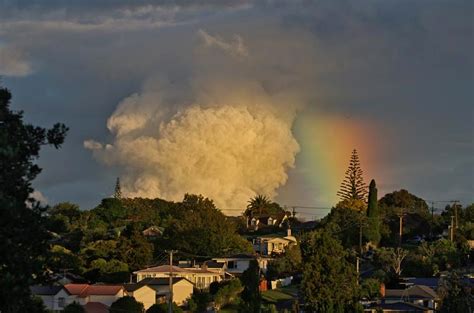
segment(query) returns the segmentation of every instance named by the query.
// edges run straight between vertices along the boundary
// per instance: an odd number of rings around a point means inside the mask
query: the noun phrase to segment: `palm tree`
[[[269,207],[272,203],[269,198],[263,195],[259,194],[249,200],[248,203],[245,213],[246,216],[250,217],[256,214],[268,213],[268,209]]]

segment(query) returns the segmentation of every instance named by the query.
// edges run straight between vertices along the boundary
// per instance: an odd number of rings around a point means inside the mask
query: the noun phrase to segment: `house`
[[[124,284],[124,287],[127,295],[133,297],[137,301],[143,303],[145,310],[146,310],[154,304],[156,303],[156,292],[153,288],[146,284],[140,284],[136,283],[134,284]]]
[[[287,236],[283,237],[275,236],[267,236],[257,237],[253,242],[253,247],[255,252],[264,255],[268,256],[274,254],[279,254],[284,253],[286,248],[297,244],[297,241],[295,237],[291,235],[291,229],[287,229]]]
[[[413,285],[406,289],[386,289],[384,294],[382,294],[382,303],[389,304],[393,303],[404,302],[413,304],[424,307],[424,308],[434,310],[438,309],[439,298],[435,291],[431,288],[427,286],[421,285]]]
[[[98,302],[103,304],[109,306],[118,299],[126,295],[126,291],[122,285],[100,285],[78,284],[66,284],[64,287],[69,294],[68,298],[66,300],[66,305],[75,301],[82,305],[84,305],[90,302]]]
[[[280,227],[280,228],[284,226],[291,214],[290,212],[279,212],[281,213],[271,215],[269,214],[256,214],[247,218],[247,225],[248,229],[255,230],[271,226]]]
[[[43,302],[47,309],[53,312],[61,312],[68,303],[67,300],[70,295],[68,291],[62,286],[37,286],[33,286],[30,288],[33,295],[37,296],[42,299]]]
[[[206,268],[202,267],[195,267],[183,268],[175,266],[164,265],[160,266],[152,267],[137,271],[133,272],[137,277],[137,283],[146,278],[168,278],[171,272],[174,277],[179,277],[184,278],[188,280],[194,284],[196,288],[201,289],[207,289],[212,282],[219,281],[223,280],[225,278],[224,274],[215,271],[211,271]]]
[[[393,303],[389,303],[373,304],[364,310],[364,312],[376,313],[380,312],[395,313],[434,313],[435,311],[431,309],[426,308],[422,306],[410,303],[402,302],[395,302]]]
[[[212,261],[225,264],[226,272],[227,272],[233,275],[241,275],[244,271],[248,269],[251,261],[256,260],[259,266],[263,273],[265,273],[267,269],[268,262],[273,259],[270,258],[257,256],[249,254],[237,254],[229,257],[225,257],[213,258]]]
[[[187,300],[192,296],[194,288],[194,284],[190,281],[185,278],[181,277],[173,277],[172,281],[173,301],[178,305],[182,305],[186,304]],[[141,286],[146,286],[153,289],[156,295],[155,300],[156,304],[167,300],[169,296],[170,289],[169,288],[169,277],[167,278],[145,278],[134,285]]]

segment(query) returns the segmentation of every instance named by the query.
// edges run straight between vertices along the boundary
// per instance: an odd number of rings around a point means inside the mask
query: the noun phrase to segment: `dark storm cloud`
[[[282,91],[296,95],[308,111],[364,117],[385,126],[380,132],[393,144],[386,145],[385,172],[378,175],[392,177],[392,181],[382,183],[394,189],[403,187],[428,198],[459,198],[465,202],[472,201],[473,179],[473,48],[472,1],[198,1],[47,1],[3,1],[0,13],[0,71],[5,85],[13,90],[15,107],[25,109],[27,120],[47,126],[58,120],[66,123],[72,128],[67,143],[61,152],[48,151],[39,162],[45,169],[35,185],[52,201],[73,200],[89,206],[108,193],[119,170],[98,165],[81,145],[88,137],[107,142],[111,139],[106,128],[106,121],[121,100],[139,91],[148,82],[164,78],[175,92],[176,101],[186,102],[191,78],[196,75],[252,76],[270,93]],[[210,58],[201,51],[200,29],[226,43],[239,34],[248,49],[248,61],[230,62],[218,52],[219,44],[209,48],[216,53]],[[289,183],[293,194],[284,197],[310,199],[308,187],[300,188],[304,180],[290,177]]]

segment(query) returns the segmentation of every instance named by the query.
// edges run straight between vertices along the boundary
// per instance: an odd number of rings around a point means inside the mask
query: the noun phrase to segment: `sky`
[[[0,4],[0,82],[13,92],[12,110],[24,110],[25,121],[46,127],[60,121],[71,129],[60,151],[45,147],[38,162],[44,170],[34,183],[35,194],[51,205],[63,201],[77,203],[84,209],[90,209],[112,194],[116,178],[120,177],[125,194],[129,196],[156,197],[179,201],[186,192],[202,194],[211,198],[228,214],[238,214],[254,194],[264,194],[286,206],[331,207],[338,201],[336,194],[348,164],[351,151],[357,148],[366,182],[376,179],[380,195],[403,188],[425,199],[434,201],[459,200],[464,204],[473,203],[474,159],[474,78],[474,13],[472,1],[445,0],[379,1],[111,1],[3,0]],[[320,217],[325,211],[300,208],[301,215],[310,219]]]

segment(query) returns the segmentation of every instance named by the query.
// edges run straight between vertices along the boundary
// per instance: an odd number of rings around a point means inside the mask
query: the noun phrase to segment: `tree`
[[[396,278],[400,277],[402,270],[402,263],[405,258],[408,254],[408,252],[401,248],[381,248],[376,251],[375,258],[376,263],[383,268],[386,272],[390,272],[390,271],[394,274]]]
[[[268,263],[266,275],[269,279],[274,279],[283,277],[295,274],[301,271],[301,263],[302,263],[300,247],[298,246],[291,246],[286,249],[284,254],[280,257],[272,260]]]
[[[244,288],[241,294],[241,299],[243,300],[238,310],[242,312],[253,313],[259,313],[261,304],[261,295],[259,290],[260,276],[260,269],[258,264],[256,260],[251,260],[248,269],[244,271],[241,277],[242,284]]]
[[[368,226],[365,232],[367,239],[371,242],[376,245],[380,242],[380,218],[378,209],[377,196],[377,191],[376,184],[374,179],[372,179],[369,186],[368,204],[367,208]]]
[[[0,311],[4,313],[19,312],[33,305],[29,286],[41,279],[45,270],[44,258],[48,247],[49,236],[45,227],[45,220],[42,214],[43,210],[38,202],[33,199],[30,195],[33,191],[31,183],[41,171],[40,167],[35,162],[43,145],[49,144],[59,148],[63,142],[68,128],[61,124],[55,124],[50,130],[23,123],[23,112],[14,112],[9,109],[11,94],[6,88],[0,88],[0,232],[0,287],[2,291],[0,295]]]
[[[142,233],[135,225],[131,224],[125,230],[118,245],[118,252],[122,261],[128,264],[131,270],[137,270],[143,268],[151,263],[153,256],[153,250],[154,248],[152,243],[148,242]]]
[[[144,306],[141,302],[137,302],[134,297],[126,296],[121,298],[120,298],[113,303],[110,307],[109,312],[112,313],[121,313],[125,312],[130,313],[145,313]]]
[[[238,298],[239,293],[241,293],[243,289],[240,279],[233,279],[233,280],[223,283],[217,291],[214,296],[214,300],[215,306],[218,309],[228,304],[233,302],[234,300]]]
[[[249,252],[253,251],[251,245],[247,240],[236,233],[236,225],[224,215],[220,210],[216,208],[212,200],[199,196],[186,194],[182,202],[177,204],[170,227],[167,227],[160,242],[161,246],[197,255],[211,256],[228,255],[236,253]]]
[[[356,149],[353,149],[350,161],[349,166],[345,174],[345,178],[341,184],[340,189],[337,194],[342,200],[356,199],[357,200],[365,200],[367,193],[367,187],[363,179],[363,172],[360,166],[359,158]]]
[[[117,177],[116,182],[114,196],[115,199],[121,200],[122,198],[122,193],[121,188],[120,179],[121,178]]]
[[[358,278],[355,269],[355,264],[351,264],[348,260],[348,253],[337,240],[333,238],[331,234],[323,230],[319,230],[306,234],[302,240],[301,247],[303,261],[303,278],[301,286],[301,291],[306,303],[306,309],[311,312],[344,312],[355,311],[355,307],[359,294],[359,288],[357,282]]]
[[[268,210],[272,203],[266,196],[262,195],[259,194],[249,200],[248,203],[245,213],[246,216],[251,217],[258,214],[268,214]]]
[[[161,303],[159,304],[154,304],[147,309],[146,312],[147,313],[168,313],[169,311],[169,304],[167,303]],[[173,303],[173,307],[172,312],[175,313],[181,313],[184,311],[175,303]]]
[[[472,312],[474,308],[474,298],[472,293],[467,290],[472,289],[464,283],[460,278],[458,274],[455,271],[450,273],[448,277],[443,279],[440,284],[439,291],[442,297],[442,304],[440,312],[442,313],[461,312]]]
[[[63,313],[85,313],[85,311],[84,307],[80,305],[80,304],[76,302],[72,302],[64,308]]]

